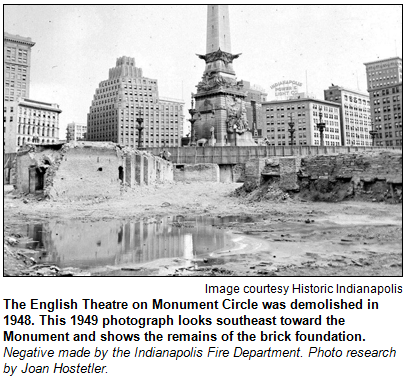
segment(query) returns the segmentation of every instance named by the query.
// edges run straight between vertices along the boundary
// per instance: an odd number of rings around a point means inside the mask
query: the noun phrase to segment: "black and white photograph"
[[[3,5],[4,67],[4,129],[3,136],[4,234],[3,277],[402,277],[403,126],[402,115],[402,5],[22,5]]]

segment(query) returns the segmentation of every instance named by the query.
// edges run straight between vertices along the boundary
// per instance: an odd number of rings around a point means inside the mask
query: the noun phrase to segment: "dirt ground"
[[[4,216],[5,246],[4,275],[111,275],[232,276],[398,276],[402,275],[402,204],[351,201],[334,203],[312,202],[283,196],[280,200],[256,201],[247,197],[237,197],[234,192],[242,184],[208,183],[189,183],[175,182],[151,187],[143,187],[133,190],[129,189],[117,198],[97,198],[73,201],[57,201],[45,200],[40,197],[26,197],[14,194],[11,186],[4,186]],[[235,238],[235,246],[230,250],[215,252],[188,262],[177,259],[158,261],[144,265],[120,267],[102,267],[85,272],[78,269],[61,269],[54,266],[37,264],[33,251],[28,252],[17,247],[18,240],[21,236],[16,233],[17,227],[29,223],[56,220],[80,219],[90,222],[109,219],[131,220],[172,215],[205,215],[214,217],[240,215],[251,216],[253,221],[244,223],[229,223],[226,227]]]

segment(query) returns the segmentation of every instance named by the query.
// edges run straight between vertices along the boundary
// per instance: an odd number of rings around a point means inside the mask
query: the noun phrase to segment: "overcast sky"
[[[108,78],[108,69],[115,66],[116,58],[123,56],[135,57],[137,67],[143,68],[144,76],[158,80],[160,96],[184,99],[189,107],[190,97],[202,75],[205,65],[195,54],[205,54],[206,38],[206,5],[119,5],[115,6],[91,5],[66,5],[62,6],[34,5],[6,5],[4,9],[4,31],[30,38],[36,43],[32,49],[31,80],[31,99],[58,103],[63,111],[60,120],[61,138],[65,138],[66,123],[73,121],[85,123],[92,99],[99,82]],[[233,64],[238,79],[243,79],[263,87],[268,93],[268,100],[273,99],[274,93],[269,87],[280,80],[295,80],[301,82],[305,91],[307,73],[308,91],[323,99],[323,90],[333,84],[366,91],[365,62],[402,55],[402,9],[400,5],[340,5],[336,6],[256,5],[230,5],[230,14],[232,53],[243,53]]]

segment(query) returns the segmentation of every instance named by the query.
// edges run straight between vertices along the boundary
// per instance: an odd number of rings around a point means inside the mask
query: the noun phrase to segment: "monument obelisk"
[[[197,144],[207,144],[213,146],[255,146],[250,130],[249,132],[244,99],[246,95],[242,89],[243,85],[236,80],[233,64],[234,59],[238,58],[240,54],[231,54],[231,45],[230,26],[228,5],[208,5],[207,12],[207,28],[206,55],[197,55],[207,63],[202,79],[197,86],[197,93],[193,95],[196,101],[196,109],[194,127],[192,134]]]

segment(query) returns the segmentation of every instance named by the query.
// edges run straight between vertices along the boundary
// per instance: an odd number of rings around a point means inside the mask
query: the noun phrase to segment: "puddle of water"
[[[38,258],[39,262],[56,264],[60,267],[74,267],[84,269],[89,269],[105,266],[114,266],[142,264],[163,259],[179,258],[191,261],[201,255],[221,250],[231,249],[234,245],[233,236],[221,226],[237,222],[255,222],[252,217],[241,218],[232,216],[219,218],[200,217],[188,218],[181,216],[157,218],[124,223],[118,220],[87,222],[80,220],[71,220],[67,222],[51,221],[47,223],[27,225],[19,232],[29,238],[20,240],[20,247],[43,251]]]

